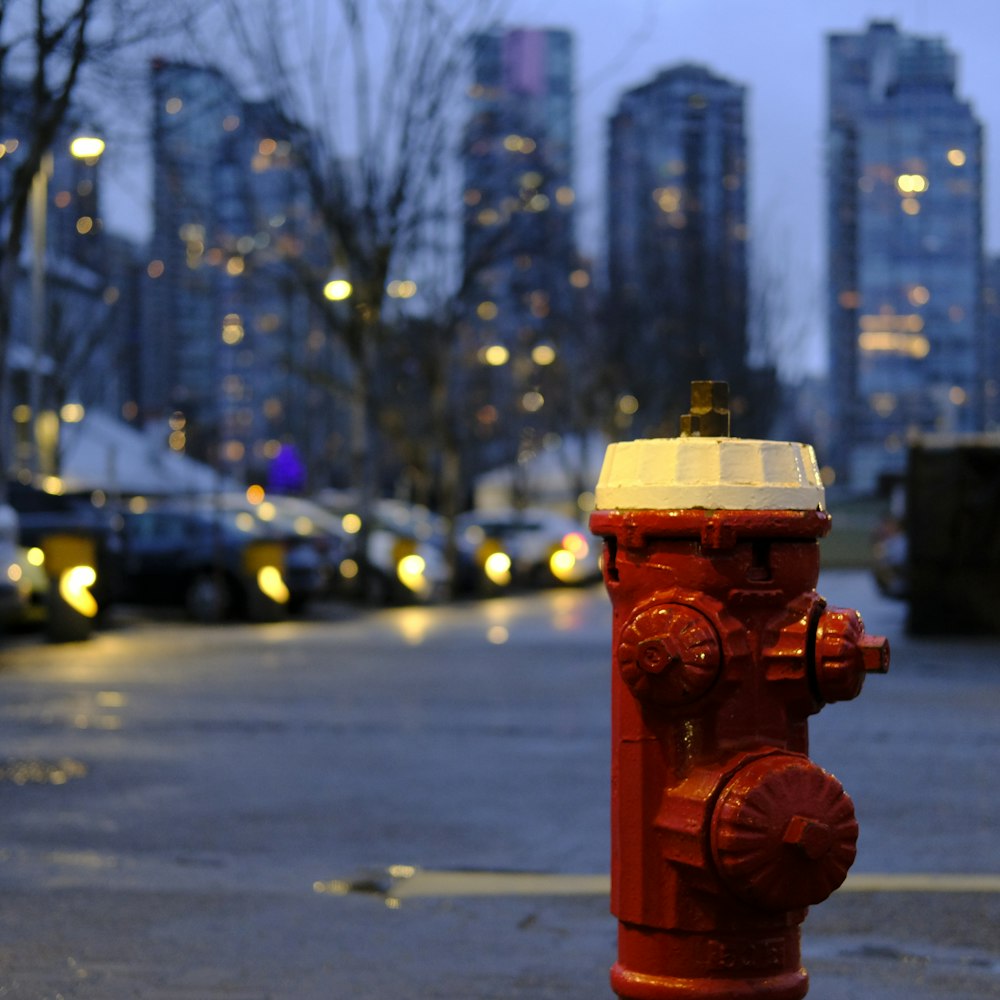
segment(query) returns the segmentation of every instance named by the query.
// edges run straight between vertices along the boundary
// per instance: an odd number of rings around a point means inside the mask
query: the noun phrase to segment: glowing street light
[[[105,143],[103,139],[93,135],[81,134],[72,139],[69,146],[70,153],[75,158],[83,160],[89,163],[96,162],[105,150]]]
[[[344,301],[350,297],[353,291],[353,286],[347,279],[332,279],[326,283],[323,290],[324,297],[330,301],[337,302]]]

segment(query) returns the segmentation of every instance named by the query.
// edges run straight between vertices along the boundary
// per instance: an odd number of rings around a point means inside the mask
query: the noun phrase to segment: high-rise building
[[[983,390],[984,398],[984,428],[993,432],[1000,431],[1000,255],[991,255],[985,261],[984,323],[985,356]]]
[[[690,380],[711,378],[730,381],[737,410],[752,409],[751,392],[758,378],[747,366],[747,155],[744,125],[745,89],[701,66],[684,64],[664,70],[651,81],[624,94],[610,122],[607,193],[610,360],[622,394],[622,416],[634,413],[630,431],[645,434],[676,433],[676,417],[687,409]]]
[[[982,321],[982,130],[969,104],[956,94],[956,58],[941,39],[902,34],[891,22],[872,22],[864,33],[828,36],[828,325],[835,446],[830,458],[838,474],[860,489],[874,485],[880,475],[903,470],[906,438],[911,431],[969,431],[982,426],[985,352]]]
[[[468,312],[463,339],[470,372],[464,391],[471,394],[470,424],[475,440],[475,464],[486,466],[508,460],[536,443],[560,422],[560,388],[573,348],[573,316],[578,294],[591,278],[578,262],[574,233],[574,149],[572,37],[564,30],[500,28],[471,37],[470,111],[464,135],[462,157],[464,188],[463,265],[466,277]]]
[[[297,146],[310,140],[267,104],[244,101],[229,80],[215,69],[157,60],[152,64],[154,223],[145,299],[147,315],[141,347],[141,410],[144,423],[159,418],[169,423],[173,445],[230,471],[251,476],[266,468],[285,443],[294,443],[306,457],[322,451],[323,442],[309,440],[328,421],[313,418],[316,408],[329,410],[329,395],[315,388],[323,353],[332,347],[315,323],[309,299],[295,275],[295,262],[310,255],[316,235],[315,215],[306,177],[294,158]]]

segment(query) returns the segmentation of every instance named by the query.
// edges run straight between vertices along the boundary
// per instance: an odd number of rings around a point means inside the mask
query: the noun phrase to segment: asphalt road
[[[434,609],[402,609],[361,615],[326,608],[305,622],[211,628],[131,619],[83,644],[52,646],[23,640],[0,654],[0,998],[73,998],[381,1000],[390,996],[496,1000],[608,997],[607,967],[614,959],[615,923],[606,910],[610,612],[601,590],[556,592]],[[891,674],[870,679],[858,701],[828,707],[811,724],[813,757],[841,778],[855,802],[862,829],[858,861],[845,889],[809,914],[802,945],[814,998],[1000,998],[1000,814],[995,783],[1000,764],[1000,641],[909,640],[902,633],[902,608],[880,599],[860,574],[832,573],[819,587],[832,602],[862,609],[870,630],[888,632],[894,644]]]

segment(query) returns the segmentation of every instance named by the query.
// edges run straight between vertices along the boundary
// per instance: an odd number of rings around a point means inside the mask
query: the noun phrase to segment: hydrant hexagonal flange
[[[730,439],[725,383],[694,383],[691,413],[682,418],[682,437],[612,444],[605,458],[590,528],[604,539],[603,573],[613,607],[612,750],[612,910],[619,922],[618,960],[610,972],[615,993],[629,1000],[766,998],[792,1000],[806,996],[808,981],[800,959],[800,929],[807,907],[825,899],[842,883],[854,858],[858,829],[852,802],[836,779],[808,758],[807,719],[826,703],[856,697],[867,673],[888,669],[888,642],[866,634],[858,612],[828,607],[815,590],[819,571],[819,540],[831,526],[812,448],[796,443]]]

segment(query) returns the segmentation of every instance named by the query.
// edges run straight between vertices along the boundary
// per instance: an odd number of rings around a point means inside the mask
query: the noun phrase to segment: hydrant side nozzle
[[[888,672],[890,659],[890,649],[888,637],[873,635],[863,635],[860,644],[865,672],[884,674]]]

